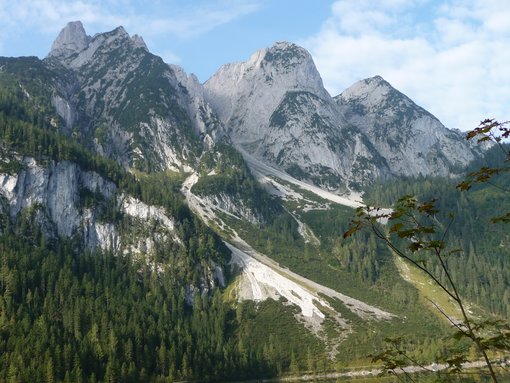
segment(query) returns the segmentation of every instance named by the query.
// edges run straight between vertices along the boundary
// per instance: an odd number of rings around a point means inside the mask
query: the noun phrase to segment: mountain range
[[[466,142],[460,132],[447,129],[435,118],[378,76],[360,81],[335,97],[329,96],[309,53],[295,44],[282,42],[256,52],[247,62],[224,65],[204,85],[177,66],[165,64],[160,58],[151,54],[139,36],[130,37],[122,27],[93,37],[87,36],[80,22],[74,22],[67,25],[60,33],[43,65],[60,76],[53,92],[53,103],[65,123],[65,129],[78,129],[86,143],[94,146],[94,150],[118,161],[124,165],[144,169],[177,169],[195,164],[203,151],[226,136],[234,146],[240,147],[259,160],[308,182],[337,191],[357,190],[379,178],[387,179],[395,176],[438,175],[444,176],[457,173],[480,153]],[[133,98],[137,94],[139,99],[133,109]],[[83,126],[73,126],[76,121]]]
[[[436,179],[447,183],[463,175],[471,164],[486,157],[491,147],[473,144],[459,131],[451,130],[379,76],[360,80],[334,98],[328,93],[309,52],[293,43],[278,42],[253,54],[246,62],[224,65],[202,85],[195,76],[151,53],[140,36],[131,36],[121,27],[89,37],[79,21],[71,22],[59,33],[47,57],[0,58],[0,215],[0,233],[7,238],[31,238],[36,245],[69,251],[74,257],[93,252],[131,260],[153,278],[140,289],[150,289],[163,278],[177,295],[172,299],[180,302],[181,322],[190,320],[190,340],[180,331],[175,344],[162,337],[156,349],[174,370],[144,361],[144,369],[158,370],[149,378],[204,379],[255,377],[349,365],[383,344],[384,335],[403,331],[418,343],[421,332],[433,331],[439,336],[423,346],[424,359],[430,358],[447,326],[423,303],[409,273],[370,237],[340,243],[340,237],[355,209],[381,185]],[[78,337],[70,343],[85,376],[106,379],[110,363],[117,376],[143,379],[119,361],[120,349],[103,345],[102,351],[79,351]],[[13,348],[1,345],[6,359],[2,363],[21,369]],[[221,338],[222,349],[198,352],[204,339]],[[202,333],[195,314],[206,312],[203,326],[219,320],[211,332]],[[79,333],[90,335],[98,319],[82,320]],[[262,330],[276,316],[283,318],[272,334]],[[53,349],[43,362],[55,366],[61,355]],[[212,360],[224,367],[206,377],[206,368]],[[59,379],[63,380],[66,372],[78,374],[60,362]],[[218,290],[229,308],[218,308]],[[20,292],[20,305],[24,305],[27,288]],[[182,356],[164,356],[172,348]],[[299,347],[299,337],[303,337],[306,348]],[[135,354],[151,353],[141,347]],[[105,331],[116,326],[101,324]],[[223,313],[214,318],[211,309]],[[430,322],[418,331],[424,320]]]

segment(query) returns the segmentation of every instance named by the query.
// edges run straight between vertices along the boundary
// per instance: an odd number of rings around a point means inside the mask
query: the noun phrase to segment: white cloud
[[[171,1],[155,1],[151,3],[140,0],[36,0],[0,0],[0,23],[5,31],[13,33],[17,29],[33,29],[35,33],[41,32],[54,35],[69,21],[81,20],[86,28],[91,26],[94,30],[102,31],[122,25],[132,33],[145,35],[149,38],[164,35],[182,38],[187,37],[194,37],[207,32],[221,25],[253,12],[259,9],[259,3],[255,0],[222,0],[189,2],[193,6],[178,7]],[[8,33],[4,33],[4,38],[8,37]],[[181,10],[177,14],[174,9]]]
[[[251,13],[259,9],[259,5],[252,1],[221,1],[219,2],[212,2],[205,6],[195,7],[178,16],[160,17],[150,20],[141,25],[142,32],[149,36],[153,35],[170,34],[182,38],[194,37],[205,33],[219,26],[238,18]],[[137,24],[139,24],[138,20],[133,20]]]
[[[302,43],[312,53],[327,88],[334,96],[358,80],[378,74],[439,118],[449,127],[465,130],[473,128],[484,118],[489,117],[505,120],[509,119],[510,101],[510,80],[508,76],[510,24],[510,3],[495,0],[444,1],[439,4],[429,1],[375,0],[345,1],[334,2],[330,18],[324,24],[320,32]],[[432,17],[426,20],[421,14],[425,8]]]
[[[57,32],[69,21],[80,20],[87,24],[94,24],[102,26],[118,25],[125,18],[121,16],[116,16],[115,10],[111,1],[85,1],[77,0],[73,1],[57,0],[40,0],[36,1],[24,0],[19,0],[15,2],[8,0],[0,0],[0,8],[4,9],[0,13],[0,22],[6,27],[12,30],[16,29],[16,27],[35,30],[33,32],[53,33]]]

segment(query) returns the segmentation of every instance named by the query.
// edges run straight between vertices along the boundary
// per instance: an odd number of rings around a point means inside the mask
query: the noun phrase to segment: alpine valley
[[[456,317],[455,306],[415,268],[398,260],[369,232],[345,240],[341,237],[358,207],[365,203],[389,207],[401,195],[414,194],[422,198],[439,198],[438,221],[454,212],[456,218],[446,238],[463,252],[449,260],[449,267],[474,316],[510,318],[510,236],[503,226],[479,224],[510,208],[510,198],[499,190],[482,185],[462,194],[454,188],[466,173],[484,164],[500,162],[496,148],[465,140],[465,134],[445,127],[439,120],[378,76],[361,80],[333,98],[325,89],[309,52],[293,43],[281,42],[253,54],[246,62],[224,65],[206,83],[150,53],[141,37],[129,35],[122,27],[90,37],[79,21],[69,23],[58,35],[47,57],[0,58],[0,381],[45,382],[149,382],[242,380],[345,371],[354,376],[372,371],[371,356],[385,348],[385,338],[399,336],[414,359],[426,364],[471,345],[467,342],[450,347],[452,327],[429,301]],[[501,175],[502,182],[510,183],[507,173]]]

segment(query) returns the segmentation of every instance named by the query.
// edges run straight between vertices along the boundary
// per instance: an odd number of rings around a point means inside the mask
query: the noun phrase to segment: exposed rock
[[[63,98],[59,95],[54,95],[51,100],[51,102],[55,109],[57,113],[64,121],[67,129],[71,129],[73,127],[74,119],[75,119],[74,112],[68,101]]]
[[[91,37],[87,35],[81,21],[74,21],[68,23],[64,29],[63,28],[52,45],[51,50],[48,56],[51,57],[56,57],[65,58],[82,51],[87,47],[91,39]]]
[[[311,57],[304,49],[288,43],[277,43],[271,48],[258,51],[247,62],[225,65],[204,84],[206,99],[217,111],[234,143],[254,157],[295,177],[338,192],[344,192],[350,189],[361,190],[375,180],[404,175],[447,175],[461,169],[478,155],[478,149],[465,142],[459,133],[445,128],[437,119],[392,87],[380,77],[360,81],[334,99],[325,90]]]
[[[50,162],[49,166],[41,166],[32,158],[27,158],[23,161],[25,169],[14,175],[0,174],[0,196],[6,200],[10,215],[14,219],[24,210],[35,207],[40,223],[49,227],[54,225],[56,233],[48,233],[54,236],[69,237],[81,235],[86,246],[92,249],[96,247],[116,253],[121,251],[137,254],[151,252],[155,242],[168,241],[180,242],[175,232],[175,220],[167,215],[163,208],[148,205],[132,197],[123,195],[117,196],[117,187],[111,182],[92,171],[84,171],[77,165],[68,161]],[[158,230],[151,230],[151,235],[135,236],[128,239],[121,237],[115,222],[109,222],[99,219],[98,205],[91,208],[84,207],[80,197],[85,191],[110,202],[115,197],[114,205],[118,206],[119,211],[139,221],[142,227],[150,227],[157,225]]]
[[[202,85],[194,74],[187,75],[181,67],[174,65],[169,65],[175,75],[176,82],[175,87],[181,94],[180,100],[184,101],[182,106],[187,109],[192,121],[195,131],[201,138],[207,148],[212,148],[214,143],[225,137],[225,131],[222,123],[209,103],[207,103],[205,98],[204,89]]]
[[[122,200],[121,210],[127,214],[131,216],[139,219],[146,222],[153,220],[158,224],[162,226],[169,231],[173,231],[175,228],[175,224],[174,220],[169,218],[166,214],[163,208],[154,206],[150,206],[130,196],[125,196]]]
[[[460,171],[479,154],[480,149],[467,142],[459,131],[449,130],[436,118],[393,87],[380,76],[376,76],[356,83],[335,98],[341,111],[350,123],[366,134],[374,147],[386,161],[392,173],[401,176],[432,175],[445,176]]]
[[[302,48],[290,43],[281,42],[268,49],[263,49],[252,55],[247,62],[224,65],[204,84],[206,99],[213,107],[220,118],[227,128],[234,142],[245,145],[256,142],[264,137],[266,127],[269,122],[271,115],[280,103],[288,91],[294,91],[298,90],[309,92],[323,99],[330,99],[329,95],[323,86],[321,78],[309,53]]]
[[[227,65],[222,68],[204,84],[207,101],[215,108],[234,142],[255,157],[287,172],[297,178],[306,180],[324,187],[345,192],[350,183],[365,184],[376,178],[386,176],[387,169],[377,152],[373,151],[367,139],[359,131],[351,129],[332,98],[324,88],[319,74],[309,53],[302,48],[290,43],[277,43],[271,48],[262,50],[254,54],[247,62]]]
[[[141,36],[134,34],[131,39],[136,47],[142,48],[148,51],[147,45],[146,44],[144,40]]]
[[[225,193],[218,193],[220,194],[209,195],[202,198],[203,202],[214,209],[240,220],[244,220],[256,225],[263,223],[263,218],[257,215],[254,210],[246,206],[243,200],[240,196],[236,197]]]
[[[210,150],[224,135],[222,124],[210,106],[205,102],[202,86],[194,75],[187,76],[181,68],[165,64],[162,59],[150,53],[142,38],[136,34],[131,38],[122,26],[109,32],[97,34],[83,41],[84,30],[80,23],[67,25],[56,42],[56,47],[73,46],[73,54],[58,54],[52,51],[45,62],[59,74],[68,71],[62,78],[61,91],[55,93],[52,103],[66,124],[68,135],[79,129],[80,140],[87,146],[127,167],[133,167],[143,170],[190,170],[203,150]]]

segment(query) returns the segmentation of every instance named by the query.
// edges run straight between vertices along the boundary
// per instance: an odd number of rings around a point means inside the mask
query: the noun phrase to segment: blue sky
[[[157,0],[151,1],[115,0],[0,0],[0,56],[36,55],[42,58],[46,55],[59,31],[68,21],[81,20],[88,34],[92,35],[123,25],[128,33],[142,35],[150,50],[168,62],[178,64],[204,81],[224,63],[246,60],[253,52],[282,40],[298,43],[310,51],[329,92],[334,96],[356,81],[378,74],[439,118],[446,126],[463,130],[474,128],[480,120],[490,116],[504,121],[510,118],[510,1],[494,0],[209,0]]]

